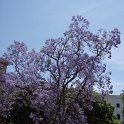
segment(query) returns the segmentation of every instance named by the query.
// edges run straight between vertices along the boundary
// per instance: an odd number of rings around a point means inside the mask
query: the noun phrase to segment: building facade
[[[6,72],[7,67],[9,64],[10,63],[6,60],[0,57],[0,82],[3,82],[4,80],[3,76]]]
[[[10,64],[8,61],[0,57],[0,75],[4,74],[5,73],[6,73],[7,66]]]
[[[107,95],[105,98],[106,101],[110,103],[111,103],[111,105],[115,108],[114,111],[114,115],[122,122],[124,122],[123,111],[122,113],[124,106],[124,105],[122,101],[122,95]]]

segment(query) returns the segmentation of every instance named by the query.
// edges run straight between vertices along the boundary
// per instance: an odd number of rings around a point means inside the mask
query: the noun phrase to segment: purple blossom
[[[8,73],[5,75],[6,81],[3,88],[6,91],[1,98],[2,104],[0,102],[0,114],[6,115],[5,113],[9,111],[11,107],[11,103],[13,103],[16,98],[14,93],[17,91],[26,92],[28,97],[27,98],[30,102],[30,107],[35,111],[31,111],[29,117],[32,118],[35,124],[44,123],[51,123],[58,124],[56,123],[75,124],[87,124],[86,117],[82,108],[85,107],[92,109],[91,103],[94,101],[93,90],[94,86],[97,86],[101,93],[112,92],[112,87],[109,73],[106,72],[106,65],[102,62],[106,57],[111,58],[111,50],[113,47],[117,47],[120,42],[120,33],[117,29],[107,32],[99,29],[97,34],[93,34],[89,29],[89,23],[86,19],[81,16],[73,16],[69,29],[65,32],[63,37],[56,39],[50,39],[46,41],[40,52],[37,53],[33,48],[30,52],[25,44],[20,42],[15,41],[7,50],[7,51],[3,56],[6,60],[10,61],[14,69],[14,73]],[[6,97],[6,99],[2,98]]]

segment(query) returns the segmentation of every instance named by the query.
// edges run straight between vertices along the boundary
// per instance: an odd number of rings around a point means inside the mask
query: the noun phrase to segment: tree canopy
[[[116,117],[114,115],[114,107],[109,103],[108,103],[104,100],[96,99],[98,100],[95,100],[92,104],[93,108],[92,110],[86,109],[88,108],[84,109],[84,112],[87,117],[87,120],[88,124],[120,124]]]
[[[89,23],[86,19],[81,16],[73,16],[68,30],[64,33],[63,37],[55,39],[48,39],[45,43],[40,52],[37,52],[33,49],[29,51],[25,43],[16,41],[9,47],[3,56],[8,61],[12,64],[14,68],[14,72],[7,73],[4,75],[6,80],[4,84],[4,92],[3,92],[5,99],[2,99],[2,102],[0,104],[0,114],[5,118],[11,116],[10,112],[13,108],[15,102],[17,106],[21,106],[25,103],[21,104],[22,103],[17,104],[18,102],[16,93],[24,91],[26,92],[28,101],[29,101],[31,110],[27,112],[28,117],[32,119],[32,123],[37,124],[45,123],[56,124],[86,124],[87,122],[86,116],[82,107],[83,105],[86,108],[92,109],[92,104],[90,104],[94,101],[94,97],[92,94],[94,86],[97,86],[102,95],[106,93],[105,89],[111,93],[112,91],[112,87],[110,79],[110,73],[106,71],[106,65],[103,60],[106,58],[111,58],[111,50],[113,47],[117,47],[120,42],[120,33],[118,29],[114,29],[108,32],[101,29],[95,34],[89,31]],[[68,95],[68,88],[75,88],[72,94]]]

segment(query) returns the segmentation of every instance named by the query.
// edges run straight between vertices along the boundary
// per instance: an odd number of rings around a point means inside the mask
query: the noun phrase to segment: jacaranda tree
[[[56,39],[50,39],[46,41],[40,52],[36,52],[33,48],[30,52],[24,43],[15,41],[7,50],[7,52],[2,56],[11,63],[14,67],[14,71],[5,75],[6,83],[5,81],[4,88],[5,89],[4,96],[6,97],[0,104],[0,114],[6,118],[11,118],[12,114],[13,106],[16,105],[18,110],[22,108],[27,106],[29,110],[24,117],[30,118],[30,123],[39,124],[86,124],[87,120],[83,108],[93,109],[92,108],[91,102],[95,100],[92,94],[94,86],[97,86],[102,96],[107,92],[105,90],[110,93],[112,92],[112,86],[110,80],[110,72],[106,72],[106,66],[104,62],[105,57],[111,59],[111,51],[113,47],[117,47],[120,42],[120,33],[117,28],[109,32],[105,31],[101,29],[95,34],[89,31],[89,22],[81,16],[73,16],[68,30],[64,33],[63,37]],[[19,94],[24,94],[25,92],[25,98],[20,96]],[[17,102],[17,99],[21,100],[21,102]],[[16,118],[15,114],[12,115]],[[12,119],[8,120],[12,122]]]

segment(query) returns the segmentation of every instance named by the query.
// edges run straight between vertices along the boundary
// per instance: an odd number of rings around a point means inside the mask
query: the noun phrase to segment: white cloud
[[[103,20],[107,18],[111,18],[112,16],[115,17],[118,15],[122,15],[124,12],[123,10],[124,4],[123,5],[124,2],[122,1],[119,2],[115,0],[109,1],[111,0],[97,1],[97,0],[94,2],[90,2],[88,5],[87,3],[85,7],[84,5],[84,8],[77,11],[78,13],[86,15],[87,17],[95,19],[95,20],[98,19],[98,20],[101,19]]]

